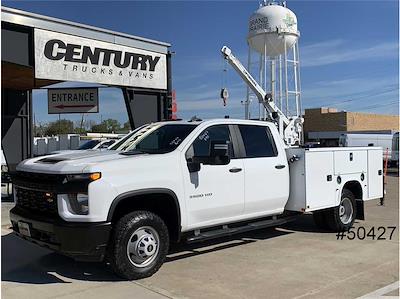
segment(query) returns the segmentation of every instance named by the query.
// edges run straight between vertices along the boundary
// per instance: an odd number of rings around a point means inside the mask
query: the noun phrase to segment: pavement
[[[363,240],[337,240],[336,234],[322,231],[316,228],[310,215],[304,215],[294,222],[280,227],[260,230],[195,245],[179,245],[171,250],[166,262],[156,274],[149,278],[137,281],[124,281],[115,276],[107,266],[100,264],[80,263],[19,239],[12,234],[9,229],[8,211],[13,203],[2,203],[2,298],[11,298],[116,298],[263,298],[393,298],[399,295],[399,177],[391,172],[387,178],[387,194],[384,206],[379,206],[377,201],[366,202],[366,221],[357,221],[355,228],[364,227],[367,232],[374,226],[376,234],[379,227],[396,226],[393,236],[389,241],[390,230],[386,229],[385,240],[378,240],[367,237]]]

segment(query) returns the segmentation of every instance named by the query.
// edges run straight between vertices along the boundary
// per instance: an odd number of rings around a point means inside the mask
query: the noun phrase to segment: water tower
[[[252,75],[264,89],[268,93],[270,93],[274,102],[288,117],[301,115],[299,62],[298,41],[300,34],[297,28],[297,18],[295,14],[287,8],[285,2],[279,3],[272,1],[263,1],[258,10],[253,13],[249,20],[249,31],[247,39],[248,43],[248,70]],[[248,87],[245,105],[245,119],[253,118],[266,119],[267,117],[265,108],[255,100],[255,96]]]

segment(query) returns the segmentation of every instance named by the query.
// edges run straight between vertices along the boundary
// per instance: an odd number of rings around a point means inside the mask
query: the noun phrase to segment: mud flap
[[[365,220],[364,209],[364,201],[362,200],[356,200],[356,219],[363,220]]]

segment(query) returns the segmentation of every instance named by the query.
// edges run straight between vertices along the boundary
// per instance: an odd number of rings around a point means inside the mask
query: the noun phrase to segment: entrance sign
[[[68,81],[76,81],[96,83],[111,85],[137,87],[160,89],[167,89],[167,72],[166,55],[150,51],[75,36],[35,28],[34,34],[35,46],[35,78]]]
[[[48,89],[48,113],[51,114],[79,113],[99,113],[98,96],[98,88],[76,88],[74,89]]]

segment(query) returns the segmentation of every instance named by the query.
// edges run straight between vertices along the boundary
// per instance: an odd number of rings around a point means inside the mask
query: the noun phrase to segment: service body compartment
[[[360,182],[365,193],[363,199],[365,200],[383,197],[382,155],[382,149],[375,147],[352,147],[350,148],[313,148],[309,149],[301,148],[289,148],[286,150],[288,159],[294,156],[298,156],[298,161],[289,164],[290,172],[290,192],[289,199],[285,207],[286,210],[306,212],[337,206],[341,189],[348,179],[355,180]],[[359,181],[362,175],[365,178],[363,182]],[[341,176],[341,184],[336,180]]]
[[[368,174],[367,178],[368,186],[368,199],[380,198],[384,197],[383,196],[383,165],[382,161],[383,157],[383,153],[382,149],[378,149],[372,150],[368,150]]]
[[[286,210],[299,211],[311,211],[330,207],[335,204],[336,188],[336,181],[334,178],[334,155],[333,151],[316,151],[300,148],[291,148],[287,150],[288,158],[295,155],[300,159],[289,165],[290,169],[290,194],[289,199],[285,207]]]
[[[335,160],[334,167],[335,175],[339,175],[357,173],[362,173],[360,172],[367,173],[367,162],[368,158],[367,156],[368,150],[356,148],[350,148],[345,150],[334,151],[334,162]]]

